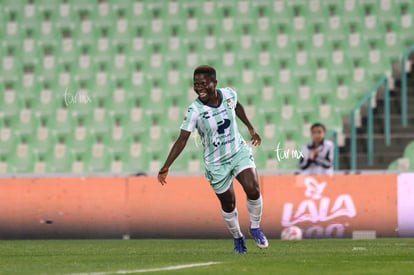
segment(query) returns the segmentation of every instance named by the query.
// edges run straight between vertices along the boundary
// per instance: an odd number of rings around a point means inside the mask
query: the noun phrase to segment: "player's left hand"
[[[158,180],[162,185],[166,184],[166,178],[168,174],[168,168],[162,167],[164,168],[161,168],[158,174]]]
[[[253,129],[249,129],[249,130],[251,137],[251,142],[253,146],[256,146],[261,144],[261,139],[258,133]]]

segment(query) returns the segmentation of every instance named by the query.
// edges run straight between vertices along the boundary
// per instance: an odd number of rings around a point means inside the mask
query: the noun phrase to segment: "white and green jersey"
[[[181,126],[182,130],[191,132],[196,128],[200,136],[204,149],[204,161],[206,165],[219,165],[230,160],[246,143],[237,128],[235,108],[237,101],[237,93],[229,87],[217,89],[221,99],[218,106],[216,107],[205,104],[197,98],[188,108],[187,113]]]

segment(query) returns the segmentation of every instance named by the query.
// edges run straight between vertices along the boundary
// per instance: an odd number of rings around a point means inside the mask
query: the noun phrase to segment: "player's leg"
[[[238,216],[238,212],[236,207],[235,196],[232,182],[229,189],[223,193],[219,194],[216,194],[220,202],[221,206],[221,213],[229,231],[232,235],[234,240],[234,252],[238,254],[243,254],[247,252],[245,244],[245,239],[242,233],[240,228]]]
[[[237,153],[233,160],[233,172],[239,182],[242,186],[247,197],[246,203],[250,218],[250,233],[255,239],[257,246],[261,248],[265,248],[268,247],[268,243],[267,239],[260,228],[263,202],[260,190],[256,168],[250,146],[245,146]]]
[[[233,187],[232,178],[229,165],[206,167],[206,176],[209,181],[219,200],[221,205],[221,213],[229,231],[232,235],[234,239],[234,252],[238,254],[243,254],[247,252],[245,245],[245,239],[240,229],[237,209],[236,206],[236,201]]]
[[[263,203],[262,197],[260,191],[256,169],[252,166],[241,171],[236,177],[242,186],[246,194],[247,198],[246,203],[250,218],[250,231],[251,235],[255,238],[256,243],[259,248],[264,248],[268,247],[268,240],[260,229],[260,225],[262,213]]]

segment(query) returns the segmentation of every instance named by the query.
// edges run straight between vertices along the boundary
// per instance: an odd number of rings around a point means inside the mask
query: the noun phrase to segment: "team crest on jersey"
[[[230,98],[226,100],[226,101],[228,108],[232,109],[233,107],[233,103],[231,99]]]

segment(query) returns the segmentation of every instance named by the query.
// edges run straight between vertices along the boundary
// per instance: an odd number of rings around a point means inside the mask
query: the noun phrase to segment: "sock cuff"
[[[238,212],[236,207],[232,212],[225,212],[224,210],[220,210],[222,211],[222,215],[225,219],[229,219],[233,218],[233,217],[238,215]]]
[[[262,203],[262,195],[260,194],[259,198],[255,200],[252,200],[247,198],[247,203],[249,203],[251,205],[258,205]]]

